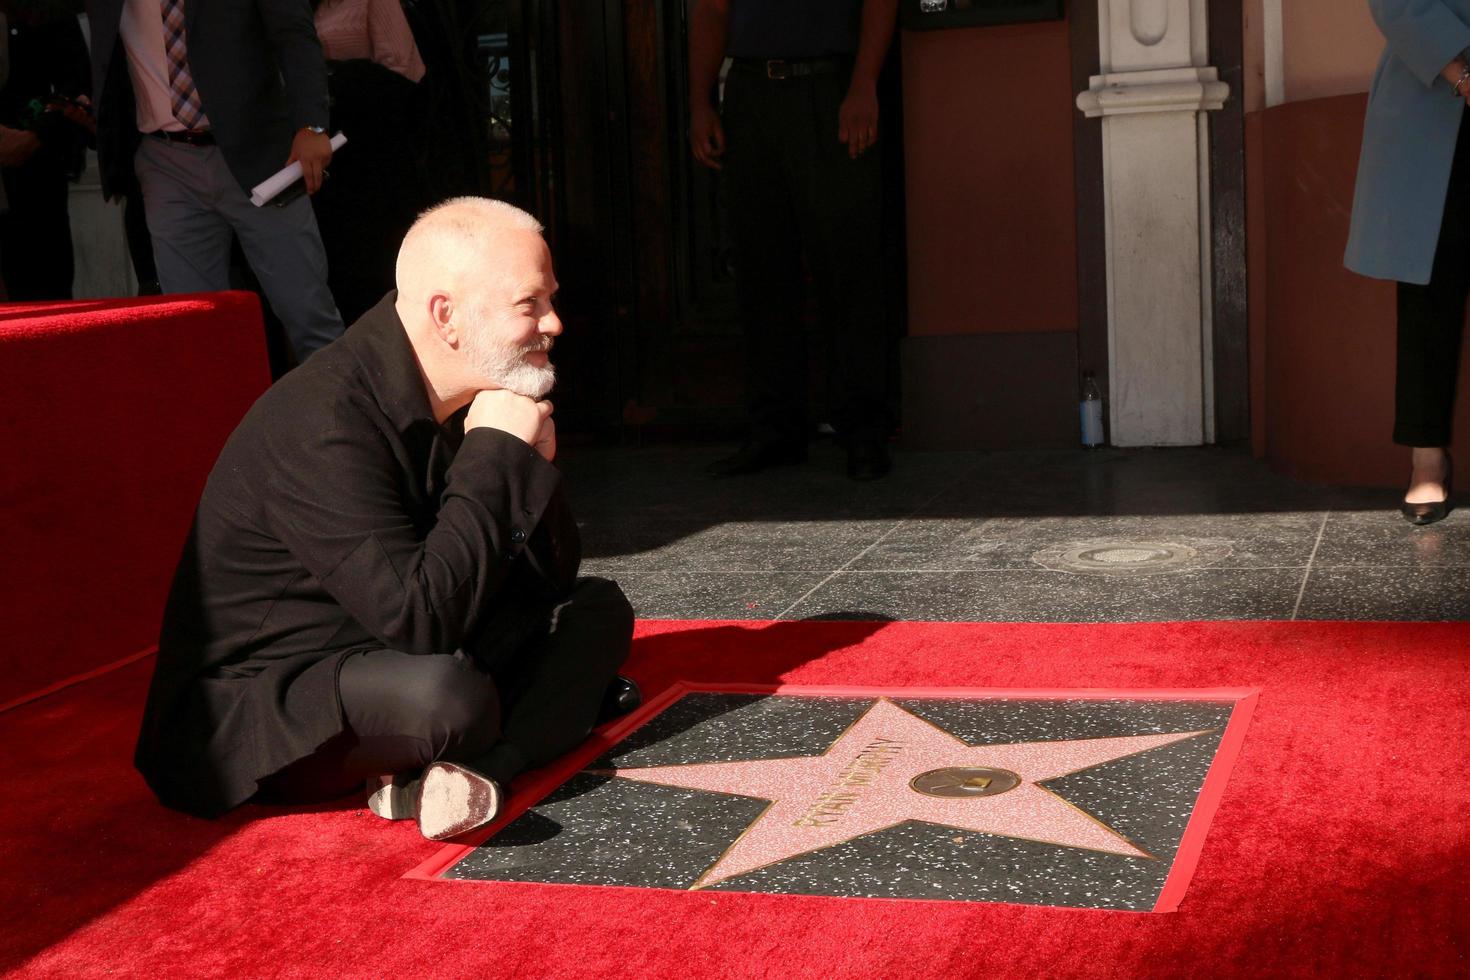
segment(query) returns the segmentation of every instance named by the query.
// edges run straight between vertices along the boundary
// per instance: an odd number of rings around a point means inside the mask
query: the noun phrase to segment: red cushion
[[[270,381],[259,303],[253,293],[225,293],[0,307],[0,507],[6,540],[0,557],[0,705],[146,649],[156,642],[162,606],[202,485],[225,439]]]

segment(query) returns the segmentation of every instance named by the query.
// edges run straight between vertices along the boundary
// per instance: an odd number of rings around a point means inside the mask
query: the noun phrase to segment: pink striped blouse
[[[425,69],[399,0],[324,0],[315,13],[315,24],[326,58],[333,60],[368,58],[417,83],[423,76]]]

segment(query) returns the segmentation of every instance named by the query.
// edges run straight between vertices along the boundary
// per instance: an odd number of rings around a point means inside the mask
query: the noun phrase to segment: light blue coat
[[[1367,0],[1370,11],[1388,42],[1370,91],[1345,265],[1364,276],[1423,284],[1430,278],[1460,123],[1467,106],[1439,73],[1470,45],[1470,0]]]

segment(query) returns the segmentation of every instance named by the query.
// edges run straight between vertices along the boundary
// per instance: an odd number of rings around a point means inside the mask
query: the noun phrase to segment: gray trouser
[[[144,136],[135,157],[135,170],[140,184],[161,288],[166,293],[204,292],[230,289],[229,272],[232,237],[238,235],[245,255],[300,361],[342,334],[344,326],[327,284],[327,261],[310,201],[303,196],[282,207],[254,207],[230,170],[217,146],[197,147]]]

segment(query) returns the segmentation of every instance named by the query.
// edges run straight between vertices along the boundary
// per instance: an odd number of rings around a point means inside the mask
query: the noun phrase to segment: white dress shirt
[[[120,33],[125,49],[137,107],[136,118],[139,131],[145,133],[161,130],[182,131],[188,128],[174,116],[160,0],[125,0],[120,25]],[[198,128],[207,129],[210,125],[207,117],[200,120]]]

